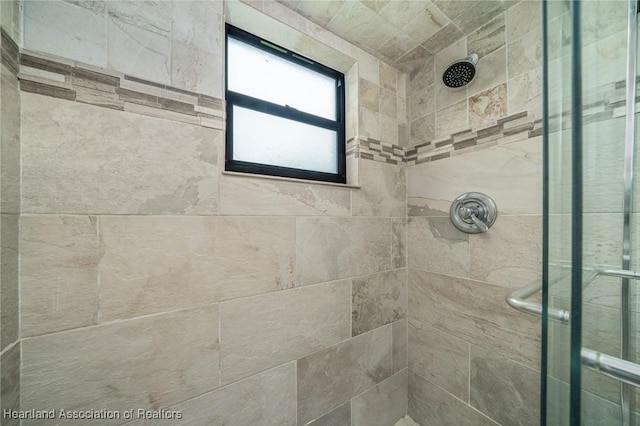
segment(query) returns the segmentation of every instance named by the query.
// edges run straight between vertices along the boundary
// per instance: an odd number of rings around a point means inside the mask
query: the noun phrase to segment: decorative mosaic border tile
[[[415,165],[476,151],[500,144],[533,138],[542,135],[542,119],[535,120],[534,116],[525,111],[520,113],[505,117],[496,121],[475,129],[471,128],[454,133],[446,137],[441,138],[406,149],[405,154],[405,164],[410,165]]]
[[[57,58],[49,58],[39,54],[25,51],[20,52],[17,46],[2,29],[1,34],[1,60],[19,79],[22,91],[124,111],[223,130],[225,126],[225,104],[221,99],[173,87],[139,79],[128,75],[112,72],[73,62],[63,62]]]

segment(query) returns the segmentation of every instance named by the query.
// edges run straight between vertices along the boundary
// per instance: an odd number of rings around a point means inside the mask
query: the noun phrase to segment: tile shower
[[[540,29],[539,2],[522,1],[495,15],[467,37],[442,29],[452,42],[411,72],[396,68],[317,25],[278,2],[264,1],[84,2],[2,2],[2,71],[0,107],[1,309],[1,408],[17,410],[179,410],[185,424],[282,425],[392,425],[408,413],[419,424],[538,424],[540,323],[508,307],[503,299],[513,289],[539,277],[541,245]],[[278,37],[346,73],[347,91],[349,186],[343,187],[224,174],[223,28],[225,20],[278,42]],[[470,190],[488,193],[497,201],[501,215],[489,234],[463,235],[448,222],[448,207],[455,197]],[[467,90],[447,92],[438,77],[447,64],[473,51],[480,55],[479,77]],[[138,418],[133,424],[158,424]],[[21,424],[48,424],[26,419]]]

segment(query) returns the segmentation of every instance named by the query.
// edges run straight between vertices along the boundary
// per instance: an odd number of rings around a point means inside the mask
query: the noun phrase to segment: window
[[[227,24],[226,48],[227,56],[226,80],[227,124],[225,170],[235,171],[342,183],[346,183],[344,81],[343,74]]]

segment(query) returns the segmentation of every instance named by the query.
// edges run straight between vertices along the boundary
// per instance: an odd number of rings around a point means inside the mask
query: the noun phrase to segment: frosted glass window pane
[[[249,45],[233,38],[228,37],[228,89],[236,92],[284,106],[288,105],[292,108],[332,120],[336,120],[336,80]]]
[[[234,160],[322,172],[337,174],[337,135],[335,131],[321,128],[240,107],[233,106],[233,135],[234,139],[233,154]]]

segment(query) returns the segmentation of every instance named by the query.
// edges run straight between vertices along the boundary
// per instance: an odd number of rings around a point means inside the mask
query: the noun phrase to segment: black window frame
[[[229,37],[233,38],[274,55],[278,56],[298,65],[334,79],[336,83],[336,120],[332,120],[301,111],[288,106],[283,106],[229,90],[228,85],[228,60],[225,59],[226,130],[226,137],[225,170],[239,172],[338,183],[346,183],[346,152],[345,129],[345,81],[344,74],[294,52],[226,23],[225,42],[225,52],[228,52],[228,41]],[[240,107],[318,127],[336,131],[337,139],[337,173],[330,173],[235,160],[233,158],[233,106]]]

